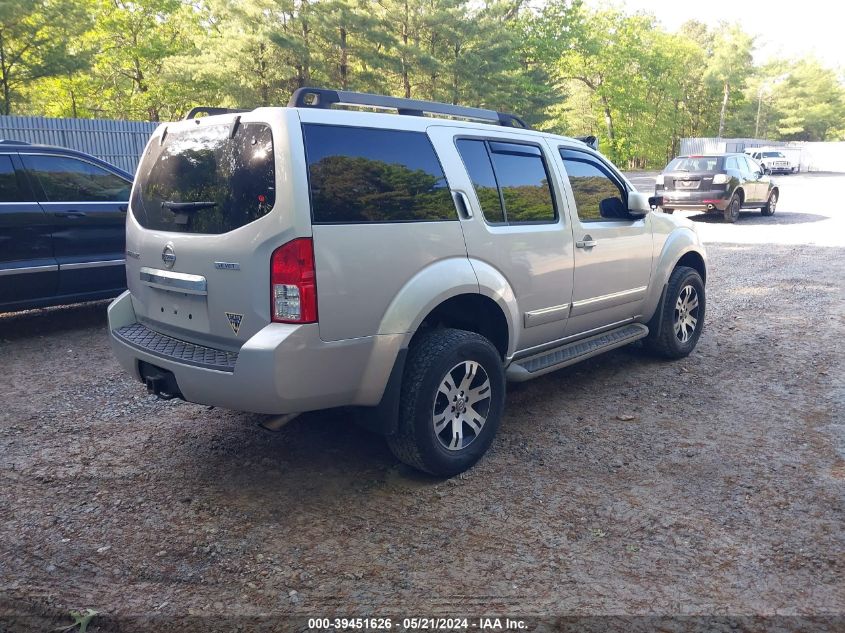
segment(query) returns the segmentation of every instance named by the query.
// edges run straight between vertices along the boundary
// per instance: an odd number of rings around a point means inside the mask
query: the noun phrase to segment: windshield
[[[769,158],[785,158],[784,154],[780,152],[764,152],[762,157]]]
[[[275,183],[273,141],[269,125],[246,122],[234,128],[228,123],[198,127],[166,134],[161,145],[157,139],[150,144],[138,170],[137,183],[132,202],[133,213],[140,224],[149,229],[188,233],[220,234],[241,227],[269,213],[275,201]]]
[[[721,170],[722,166],[722,157],[718,156],[697,156],[693,157],[679,157],[672,160],[664,171],[673,171],[712,172]]]

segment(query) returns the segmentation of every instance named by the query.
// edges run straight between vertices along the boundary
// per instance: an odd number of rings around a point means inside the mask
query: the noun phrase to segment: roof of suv
[[[373,94],[315,88],[300,88],[294,92],[286,107],[303,112],[322,111],[335,120],[346,120],[349,124],[397,129],[423,129],[433,124],[445,123],[451,126],[473,129],[487,129],[493,132],[517,132],[528,135],[567,141],[577,146],[586,146],[598,152],[597,138],[593,136],[579,137],[569,137],[533,130],[518,116],[493,110],[420,100],[399,98]],[[245,110],[199,106],[191,109],[186,116],[186,120],[194,119],[197,114],[205,113],[211,116],[223,114],[237,114],[249,112]],[[367,108],[371,110],[356,110],[345,108],[333,108],[337,105]],[[277,107],[257,108],[253,111],[281,109]],[[315,118],[324,118],[318,114]]]
[[[23,141],[8,139],[0,139],[0,153],[9,152],[13,152],[21,154],[51,154],[75,157],[80,158],[106,168],[120,176],[128,180],[133,180],[133,175],[114,165],[87,153],[77,150],[51,145],[33,144]]]

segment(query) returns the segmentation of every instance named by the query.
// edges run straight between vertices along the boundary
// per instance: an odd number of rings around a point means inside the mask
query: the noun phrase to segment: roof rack
[[[394,109],[401,115],[422,116],[426,113],[438,114],[467,119],[472,119],[503,126],[530,129],[528,125],[518,116],[487,109],[462,106],[420,100],[399,98],[374,94],[316,88],[299,88],[293,93],[288,104],[289,107],[301,107],[329,109],[336,104],[366,106],[385,109]]]
[[[190,120],[196,118],[196,114],[204,113],[209,116],[223,114],[248,112],[247,110],[241,109],[235,109],[218,107],[198,106],[193,108],[185,115],[184,120]]]

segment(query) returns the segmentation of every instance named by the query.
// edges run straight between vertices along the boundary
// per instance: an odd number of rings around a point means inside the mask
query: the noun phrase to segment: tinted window
[[[730,169],[735,170],[739,169],[736,157],[729,157],[726,161],[726,169]]]
[[[504,203],[506,220],[510,223],[531,222],[552,222],[556,217],[548,176],[542,156],[538,147],[508,143],[490,142],[489,146],[497,180],[502,193]]]
[[[697,157],[679,157],[672,160],[667,167],[665,171],[706,171],[711,172],[721,170],[722,161],[721,157],[709,156],[699,156]]]
[[[457,220],[457,214],[445,176],[428,138],[424,133],[413,132],[305,124],[303,128],[308,166],[313,219],[315,223],[349,223]]]
[[[505,221],[505,217],[495,176],[485,142],[480,140],[460,139],[455,143],[475,188],[485,219],[492,223],[501,223]]]
[[[750,174],[757,169],[755,166],[756,164],[752,158],[746,156],[737,157],[740,163],[740,167],[741,171],[747,175]]]
[[[116,175],[91,163],[71,157],[21,154],[21,158],[28,172],[33,175],[42,187],[47,201],[52,202],[115,202],[128,201],[131,184]]]
[[[193,233],[217,234],[230,231],[254,221],[270,212],[275,202],[275,168],[272,134],[267,124],[243,123],[233,129],[231,124],[199,126],[180,131],[167,133],[162,144],[156,139],[150,144],[138,170],[137,200],[133,199],[133,212],[141,225],[149,229]],[[187,209],[170,206],[178,203],[208,203]]]
[[[597,164],[587,159],[579,160],[568,158],[562,155],[572,191],[578,217],[582,222],[610,220],[628,219],[624,193],[618,184]]]
[[[26,196],[19,180],[19,176],[16,172],[9,156],[0,156],[0,202],[15,202],[26,201]]]
[[[764,152],[762,157],[781,158],[785,158],[784,154],[780,152]]]

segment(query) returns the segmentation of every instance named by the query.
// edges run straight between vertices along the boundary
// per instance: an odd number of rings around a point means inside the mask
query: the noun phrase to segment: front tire
[[[663,208],[662,211],[667,214],[672,214],[674,213],[674,209],[672,208]]]
[[[499,427],[504,406],[505,378],[501,359],[497,350],[488,339],[476,333],[454,329],[437,329],[426,333],[410,348],[400,395],[398,432],[387,437],[388,445],[395,456],[404,463],[436,476],[451,477],[473,466],[489,448]]]
[[[766,204],[761,210],[762,216],[771,216],[775,213],[778,200],[778,192],[773,190],[770,194]]]
[[[731,198],[729,203],[724,212],[724,222],[733,223],[739,218],[741,206],[741,202],[739,197],[735,192]]]
[[[657,355],[670,359],[677,359],[689,355],[695,347],[703,331],[706,306],[706,299],[704,282],[696,270],[685,266],[678,266],[671,274],[663,300],[648,325],[650,331],[644,342],[646,349]]]

